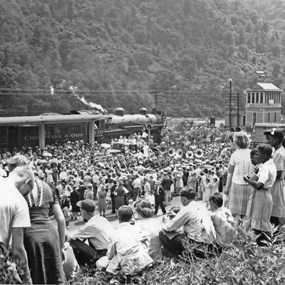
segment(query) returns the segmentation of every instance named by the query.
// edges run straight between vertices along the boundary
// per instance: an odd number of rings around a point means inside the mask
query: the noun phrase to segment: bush
[[[283,235],[276,240],[276,238],[272,239],[270,243],[268,243],[268,247],[258,247],[255,242],[255,236],[245,232],[242,228],[238,228],[237,238],[232,247],[225,250],[220,254],[215,254],[204,259],[198,259],[193,256],[193,245],[186,244],[187,249],[181,258],[177,259],[170,259],[166,258],[155,262],[153,266],[144,271],[141,276],[134,277],[128,282],[120,277],[110,281],[104,272],[100,272],[96,271],[92,272],[85,269],[74,279],[69,284],[141,284],[181,285],[185,284],[202,285],[246,285],[250,284],[255,285],[270,285],[285,284],[285,253],[283,241]]]

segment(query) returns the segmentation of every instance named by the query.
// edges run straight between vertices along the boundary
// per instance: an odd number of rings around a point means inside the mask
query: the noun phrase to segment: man
[[[133,190],[133,197],[134,203],[137,199],[137,197],[140,197],[141,193],[141,179],[140,179],[138,174],[137,174],[133,177],[135,177],[134,181],[132,182]]]
[[[149,195],[151,190],[150,184],[148,180],[149,179],[144,178],[144,184],[143,189],[144,187],[143,193],[144,191],[143,196],[145,197]]]
[[[94,216],[95,212],[95,203],[92,199],[88,199],[77,202],[77,204],[80,208],[82,215],[86,217],[87,223],[81,228],[76,232],[68,237],[70,243],[74,250],[75,255],[80,265],[84,265],[85,263],[90,264],[100,257],[100,256],[104,256],[107,252],[108,245],[110,241],[110,237],[113,232],[113,228],[109,221],[105,218],[101,216]],[[88,246],[81,240],[85,240],[87,238],[90,246]]]
[[[265,131],[264,134],[266,137],[268,145],[269,144],[274,148],[273,157],[273,161],[276,167],[277,173],[276,179],[273,185],[270,190],[271,190],[273,202],[273,207],[270,222],[276,226],[281,225],[282,227],[285,223],[285,184],[284,180],[285,176],[285,150],[282,145],[283,137],[284,139],[284,134],[282,130],[277,129],[273,128],[275,129]]]
[[[205,206],[195,201],[195,196],[196,194],[194,190],[187,190],[183,189],[180,194],[181,202],[183,206],[177,214],[173,214],[173,218],[165,222],[163,229],[159,234],[159,236],[163,246],[163,252],[166,257],[179,257],[185,249],[182,241],[186,239],[192,244],[195,244],[195,247],[207,247],[215,241],[216,235],[214,227],[209,213]],[[198,248],[194,252],[195,256],[203,257],[203,249],[199,250]],[[181,227],[183,227],[183,231],[181,231]]]
[[[12,238],[12,254],[15,261],[22,270],[20,274],[23,283],[28,284],[32,284],[28,265],[27,254],[23,242],[23,229],[31,226],[30,222],[29,211],[27,203],[23,196],[27,195],[32,189],[34,185],[33,170],[28,166],[18,166],[10,174],[8,178],[1,180],[0,191],[0,217],[1,221],[0,234],[0,242],[3,242],[7,249],[9,246],[11,236]]]
[[[157,215],[158,211],[159,206],[164,214],[166,214],[165,206],[164,205],[165,193],[163,187],[161,185],[161,181],[159,180],[157,180],[155,184],[155,203],[155,213],[153,214]]]
[[[164,176],[163,179],[161,183],[161,185],[165,193],[165,202],[166,204],[170,204],[171,198],[171,190],[170,188],[173,183],[172,179],[171,178],[171,172],[166,172],[165,174],[164,172]]]

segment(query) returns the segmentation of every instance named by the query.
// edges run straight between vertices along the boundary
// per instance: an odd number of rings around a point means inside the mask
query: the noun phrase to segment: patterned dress
[[[50,210],[53,204],[58,204],[57,196],[47,184],[40,180],[36,180],[37,187],[39,192],[39,201],[36,205],[31,194],[26,197],[29,207],[31,223],[31,227],[24,230],[24,245],[27,252],[29,266],[30,268],[33,284],[59,284],[64,282],[65,278],[63,270],[59,237],[56,229],[49,217]]]
[[[98,192],[98,211],[101,212],[105,212],[107,208],[107,203],[106,199],[107,193],[105,189],[101,188]]]

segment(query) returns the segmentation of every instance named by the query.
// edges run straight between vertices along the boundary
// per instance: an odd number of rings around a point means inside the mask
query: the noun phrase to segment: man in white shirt
[[[141,178],[140,180],[138,173],[137,175],[136,173],[135,178],[132,184],[133,188],[133,200],[136,201],[138,196],[140,197],[141,191]]]
[[[110,222],[105,218],[101,216],[95,216],[95,202],[89,198],[84,200],[80,201],[76,205],[80,207],[81,213],[88,219],[87,223],[76,232],[68,237],[68,239],[75,252],[75,255],[80,265],[85,262],[81,261],[82,256],[87,252],[93,260],[86,263],[91,263],[95,260],[107,253],[107,249],[110,241],[110,237],[114,230]],[[80,240],[84,240],[88,238],[89,246]]]
[[[28,284],[32,283],[29,270],[26,250],[25,250],[23,242],[23,229],[31,226],[30,222],[29,211],[27,203],[23,196],[27,194],[32,190],[34,183],[33,170],[28,166],[18,166],[10,173],[9,177],[1,180],[0,189],[0,218],[1,222],[0,233],[0,242],[4,242],[3,243],[7,249],[9,247],[11,236],[12,238],[12,253],[14,260],[18,263],[17,265],[21,267],[22,271],[20,274],[23,283]]]
[[[159,234],[159,236],[163,246],[164,255],[167,257],[179,257],[185,249],[182,240],[187,239],[191,243],[206,248],[214,242],[216,237],[216,233],[209,213],[204,204],[198,203],[194,200],[196,194],[194,190],[182,190],[180,193],[181,200],[183,207],[181,209],[173,218],[168,220],[163,226],[163,230]],[[194,253],[196,256],[203,257],[203,249],[197,249]]]

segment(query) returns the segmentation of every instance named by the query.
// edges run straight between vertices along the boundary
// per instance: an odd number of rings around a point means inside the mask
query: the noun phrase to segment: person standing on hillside
[[[165,193],[165,201],[166,205],[169,204],[170,204],[171,198],[171,190],[170,188],[173,183],[172,179],[171,178],[171,172],[166,172],[166,174],[165,172],[162,180],[161,185]]]
[[[156,180],[155,187],[155,206],[155,213],[153,214],[157,215],[159,207],[160,207],[164,215],[165,214],[166,214],[165,206],[164,205],[165,193],[163,187],[161,186],[161,182],[160,180]]]
[[[227,182],[224,190],[224,194],[229,195],[229,208],[236,220],[239,224],[241,220],[246,214],[247,206],[251,192],[252,188],[244,179],[243,177],[249,173],[253,172],[254,167],[250,159],[249,138],[245,132],[235,132],[233,135],[233,144],[236,149],[232,154],[229,162]]]
[[[11,238],[12,236],[12,255],[17,264],[22,270],[20,276],[24,284],[32,284],[28,263],[27,253],[24,247],[24,233],[23,229],[31,226],[28,206],[23,196],[30,192],[33,187],[34,182],[33,178],[32,169],[28,166],[18,166],[10,174],[8,178],[1,180],[0,191],[1,198],[0,201],[0,217],[1,221],[0,234],[0,240],[8,250]]]
[[[281,224],[281,226],[285,224],[285,184],[284,180],[285,174],[285,150],[282,144],[283,139],[284,135],[283,131],[273,128],[272,130],[268,130],[263,133],[266,137],[268,145],[269,144],[274,148],[273,157],[273,161],[276,167],[277,173],[275,181],[271,189],[272,196],[273,202],[272,214],[271,215],[270,222],[276,226]]]

